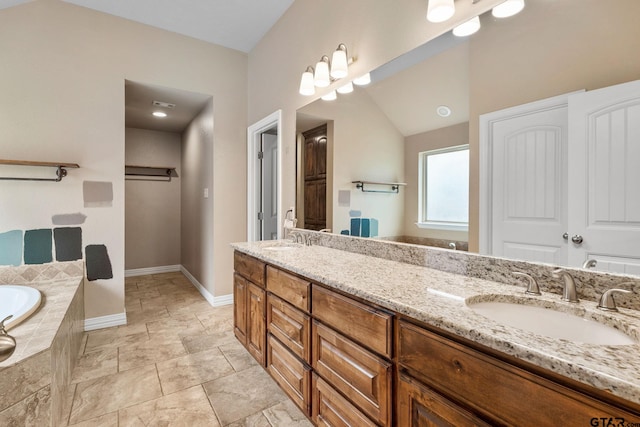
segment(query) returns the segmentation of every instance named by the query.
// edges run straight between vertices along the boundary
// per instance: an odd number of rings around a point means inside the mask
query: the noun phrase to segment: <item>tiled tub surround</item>
[[[43,425],[63,425],[70,409],[71,399],[67,389],[71,381],[71,374],[82,340],[84,317],[84,305],[83,282],[84,270],[82,260],[42,265],[0,268],[0,285],[13,284],[27,285],[37,289],[42,293],[41,306],[34,314],[9,332],[17,341],[16,351],[11,357],[0,363],[0,426]]]
[[[489,298],[493,295],[503,300],[522,301],[525,285],[510,278],[511,285],[452,273],[431,268],[339,250],[318,245],[278,251],[263,249],[278,243],[271,242],[233,243],[235,249],[318,282],[447,331],[561,375],[611,393],[640,405],[640,344],[625,346],[606,346],[582,344],[549,338],[499,324],[472,311],[465,303],[465,299]],[[560,301],[560,296],[545,286],[541,297],[529,297],[543,304],[566,307],[567,311],[584,310],[592,317],[605,323],[627,325],[624,331],[640,342],[640,311],[621,308],[620,313],[605,313],[596,309],[596,303],[583,298],[578,306]],[[579,296],[584,297],[586,284],[579,281]],[[491,277],[492,264],[486,264],[487,276]],[[442,253],[438,265],[442,265],[448,254]],[[411,251],[412,247],[396,249],[396,254],[404,250]],[[464,264],[458,257],[458,265]],[[540,267],[532,266],[528,271]]]

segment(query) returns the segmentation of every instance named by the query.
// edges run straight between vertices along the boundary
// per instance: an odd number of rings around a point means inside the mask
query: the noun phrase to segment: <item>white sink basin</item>
[[[531,332],[537,334],[557,339],[562,339],[578,343],[605,345],[627,345],[636,344],[635,340],[615,328],[596,321],[556,310],[531,305],[508,302],[486,302],[477,302],[467,303],[468,307],[480,314],[499,323]]]

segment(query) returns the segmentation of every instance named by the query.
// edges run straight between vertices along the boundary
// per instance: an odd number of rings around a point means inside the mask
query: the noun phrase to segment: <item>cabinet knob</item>
[[[584,238],[580,235],[574,235],[571,239],[573,243],[578,244],[578,245],[583,243]]]

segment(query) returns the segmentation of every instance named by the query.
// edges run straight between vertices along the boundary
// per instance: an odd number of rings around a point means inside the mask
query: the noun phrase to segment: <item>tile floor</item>
[[[284,426],[311,426],[311,424],[233,336],[233,306],[213,308],[180,272],[126,278],[126,297],[127,325],[85,333],[79,360],[73,372],[74,394],[68,425],[81,427],[144,426],[251,426],[255,427]]]

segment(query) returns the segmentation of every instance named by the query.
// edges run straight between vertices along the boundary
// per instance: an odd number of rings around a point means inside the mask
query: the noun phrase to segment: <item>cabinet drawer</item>
[[[237,251],[234,254],[234,268],[237,273],[243,276],[247,279],[263,288],[265,285],[265,263],[255,258]]]
[[[311,392],[310,387],[311,372],[310,368],[292,354],[276,339],[272,335],[268,335],[268,370],[273,378],[293,401],[307,416],[310,415],[310,396]]]
[[[483,421],[439,395],[415,379],[400,373],[397,385],[397,405],[396,414],[398,426],[427,426],[432,425],[444,427],[490,426]]]
[[[267,289],[294,306],[306,312],[310,312],[310,299],[309,294],[311,287],[309,282],[271,266],[267,266]]]
[[[376,427],[376,424],[367,418],[362,412],[336,391],[327,383],[315,374],[313,374],[313,384],[312,418],[318,427]]]
[[[312,365],[315,371],[335,388],[340,391],[365,413],[375,421],[383,425],[390,425],[391,421],[392,385],[392,364],[373,353],[354,343],[338,333],[314,320],[312,330]]]
[[[310,316],[294,308],[279,298],[272,294],[268,294],[267,299],[267,323],[269,332],[277,338],[297,356],[310,364],[310,339],[311,331]]]
[[[542,426],[546,425],[583,426],[590,425],[591,418],[623,418],[627,421],[639,419],[638,417],[617,408],[480,352],[462,345],[408,322],[400,321],[398,335],[398,363],[416,374],[431,387],[480,414],[501,424]]]
[[[313,316],[352,339],[382,355],[391,358],[392,354],[392,323],[393,315],[385,311],[371,307],[321,287],[314,285],[312,295]]]

